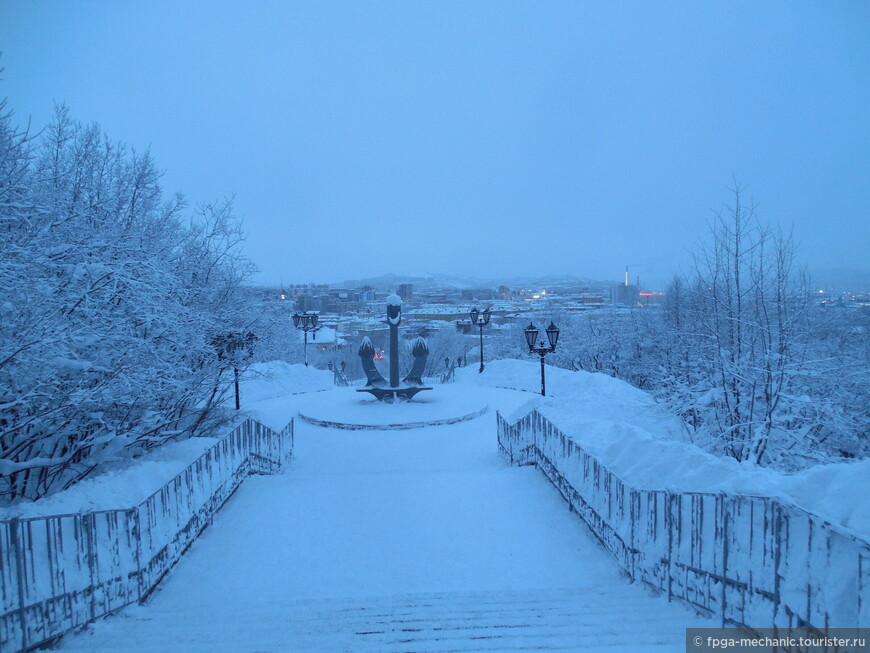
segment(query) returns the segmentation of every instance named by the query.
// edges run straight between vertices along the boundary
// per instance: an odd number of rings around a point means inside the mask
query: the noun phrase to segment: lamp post
[[[547,353],[551,353],[555,351],[559,336],[559,330],[552,321],[545,331],[549,342],[549,348],[543,339],[538,342],[538,329],[531,323],[524,331],[530,353],[534,353],[540,356],[541,372],[541,394],[545,397],[545,375],[544,358]]]
[[[314,332],[319,329],[318,322],[319,316],[315,313],[310,313],[306,311],[301,314],[295,313],[292,318],[294,326],[304,332],[304,364],[308,367],[307,349],[308,337],[308,333],[312,331],[312,339],[315,338]]]
[[[491,311],[488,307],[481,313],[476,306],[470,310],[470,314],[471,324],[479,327],[480,335],[480,363],[479,372],[482,373],[484,369],[483,346],[483,327],[489,323],[491,315]]]
[[[253,358],[254,344],[258,338],[251,332],[244,333],[236,331],[222,334],[214,337],[211,341],[219,359],[232,365],[234,374],[235,408],[240,410],[239,366]]]

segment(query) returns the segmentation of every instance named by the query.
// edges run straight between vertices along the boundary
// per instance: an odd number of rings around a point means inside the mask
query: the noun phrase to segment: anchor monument
[[[370,393],[380,400],[400,398],[401,399],[410,399],[420,391],[433,389],[424,385],[422,377],[428,356],[428,346],[422,337],[417,338],[412,347],[414,361],[411,371],[403,380],[404,385],[399,386],[398,327],[401,321],[401,298],[394,293],[387,298],[387,321],[390,331],[390,375],[389,386],[374,364],[375,348],[368,337],[363,338],[358,353],[367,378],[367,386],[356,391]]]

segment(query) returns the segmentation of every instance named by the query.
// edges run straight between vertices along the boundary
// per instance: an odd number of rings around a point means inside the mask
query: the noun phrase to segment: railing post
[[[633,580],[636,580],[638,562],[637,558],[639,549],[637,545],[636,526],[640,516],[640,501],[639,494],[634,488],[627,488],[629,500],[629,514],[630,526],[629,545],[631,553],[631,566],[630,575]]]
[[[672,601],[673,597],[672,585],[673,579],[672,567],[673,561],[674,520],[673,509],[673,498],[671,492],[667,491],[665,494],[666,507],[665,516],[665,523],[667,531],[667,562],[665,567],[667,575],[667,580],[668,602]]]
[[[865,575],[864,563],[865,559],[865,551],[859,550],[857,553],[858,558],[857,562],[858,578],[857,586],[858,594],[857,612],[858,614],[857,627],[866,627],[870,626],[870,622],[862,621],[862,617],[864,613]]]
[[[18,602],[18,608],[21,631],[21,649],[26,651],[27,645],[27,623],[25,611],[24,572],[24,555],[23,546],[19,532],[20,522],[17,518],[10,519],[10,544],[15,556]]]
[[[773,616],[774,626],[778,625],[776,622],[781,602],[780,573],[779,573],[783,544],[783,526],[782,522],[781,511],[777,503],[775,503],[770,506],[774,515],[773,522],[775,551],[774,552],[774,564],[773,595],[774,605]],[[765,503],[768,504],[769,500],[765,498]],[[768,506],[766,504],[765,511],[766,513]]]
[[[131,516],[131,520],[134,525],[133,529],[136,546],[135,556],[137,571],[137,580],[138,600],[141,601],[143,596],[143,581],[144,571],[142,567],[141,556],[142,543],[143,535],[141,525],[140,505],[130,511]]]
[[[722,575],[721,610],[722,628],[726,628],[726,606],[727,596],[726,592],[727,584],[724,580],[727,578],[729,545],[728,547],[729,519],[729,514],[727,508],[727,501],[724,492],[718,495],[716,500],[720,502],[722,525],[721,532],[723,541],[722,544]]]
[[[83,527],[83,531],[86,537],[86,558],[88,562],[90,585],[90,595],[89,600],[91,616],[89,620],[93,620],[97,618],[95,601],[96,591],[96,571],[95,567],[96,563],[95,540],[95,516],[92,512],[81,516]]]

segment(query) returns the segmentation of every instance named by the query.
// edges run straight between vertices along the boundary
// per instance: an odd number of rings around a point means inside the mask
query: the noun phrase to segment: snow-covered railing
[[[870,627],[870,543],[817,516],[772,497],[638,489],[631,487],[535,410],[512,425],[497,414],[499,451],[514,465],[537,465],[631,577],[721,617],[722,622],[752,628],[777,627]]]
[[[254,473],[273,473],[281,469],[293,452],[293,421],[278,433],[249,418],[231,431],[183,471],[135,508],[0,521],[0,652],[27,650],[70,630],[146,597],[206,526],[247,475]]]
[[[330,363],[330,368],[333,372],[333,380],[335,385],[341,387],[345,387],[349,386],[349,382],[346,376],[344,371],[337,365]]]
[[[440,379],[442,384],[450,383],[455,381],[455,376],[456,366],[455,362],[449,361],[448,359],[445,372],[441,374]]]

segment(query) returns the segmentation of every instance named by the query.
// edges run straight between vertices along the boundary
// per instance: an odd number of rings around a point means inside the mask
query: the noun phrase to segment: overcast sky
[[[687,261],[687,252],[704,236],[711,212],[728,202],[733,177],[748,186],[762,219],[793,229],[809,268],[868,268],[870,230],[870,2],[565,2],[137,2],[41,2],[0,0],[0,62],[6,68],[0,87],[21,123],[46,124],[55,102],[67,102],[77,119],[100,122],[110,136],[151,152],[164,173],[164,190],[184,192],[192,202],[234,195],[248,234],[246,250],[260,268],[259,282],[325,282],[383,274],[453,273],[486,277],[563,274],[618,280],[626,263],[652,285]]]

